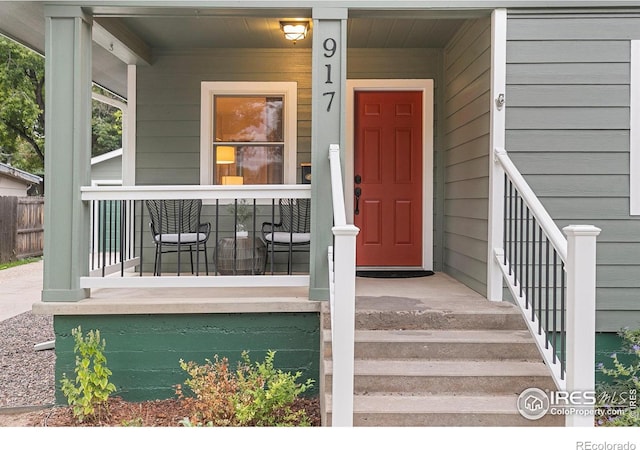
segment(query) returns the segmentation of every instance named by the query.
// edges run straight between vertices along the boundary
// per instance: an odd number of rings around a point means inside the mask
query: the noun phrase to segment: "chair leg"
[[[264,269],[263,273],[266,274],[267,272],[267,267],[270,254],[269,248],[270,246],[268,242],[266,244],[266,253],[264,263]]]
[[[153,275],[156,276],[157,276],[158,272],[158,259],[159,255],[158,250],[158,246],[156,245],[155,249],[154,268]]]
[[[158,255],[157,274],[155,275],[160,276],[161,276],[162,266],[161,257],[162,259],[162,246],[161,244],[157,247]]]
[[[204,249],[205,267],[207,277],[209,274],[208,263],[207,250],[206,241],[203,245]]]

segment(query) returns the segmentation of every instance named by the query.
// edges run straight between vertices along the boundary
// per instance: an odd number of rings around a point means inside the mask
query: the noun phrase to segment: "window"
[[[250,185],[295,183],[296,143],[296,124],[297,87],[295,82],[203,82],[201,93],[201,184],[241,184]]]

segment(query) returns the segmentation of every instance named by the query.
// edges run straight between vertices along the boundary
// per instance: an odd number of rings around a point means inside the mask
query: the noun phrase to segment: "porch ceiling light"
[[[307,34],[309,27],[309,21],[281,21],[280,25],[286,39],[291,40],[295,43],[297,41],[305,38]]]
[[[216,164],[231,164],[235,163],[235,147],[231,146],[216,146]]]

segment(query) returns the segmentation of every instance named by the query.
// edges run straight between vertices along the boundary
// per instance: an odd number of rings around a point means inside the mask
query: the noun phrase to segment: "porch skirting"
[[[317,394],[319,375],[320,343],[320,320],[318,312],[221,312],[210,313],[54,315],[56,363],[55,375],[56,383],[56,404],[65,404],[66,400],[59,388],[62,375],[73,376],[75,364],[73,329],[81,325],[84,334],[90,330],[98,330],[106,343],[107,366],[113,373],[110,379],[118,389],[115,394],[129,401],[175,398],[175,384],[183,384],[188,375],[180,367],[179,360],[204,363],[206,358],[213,360],[215,355],[228,358],[231,368],[235,368],[243,351],[248,351],[252,362],[262,361],[268,350],[276,350],[274,365],[283,371],[302,372],[301,381],[311,378],[316,380],[315,390],[310,395]]]

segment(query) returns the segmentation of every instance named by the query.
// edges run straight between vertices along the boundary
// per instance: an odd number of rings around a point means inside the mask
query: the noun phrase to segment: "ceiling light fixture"
[[[299,40],[301,40],[305,38],[309,29],[309,21],[281,21],[280,25],[286,39],[288,40],[292,40],[294,44]]]

